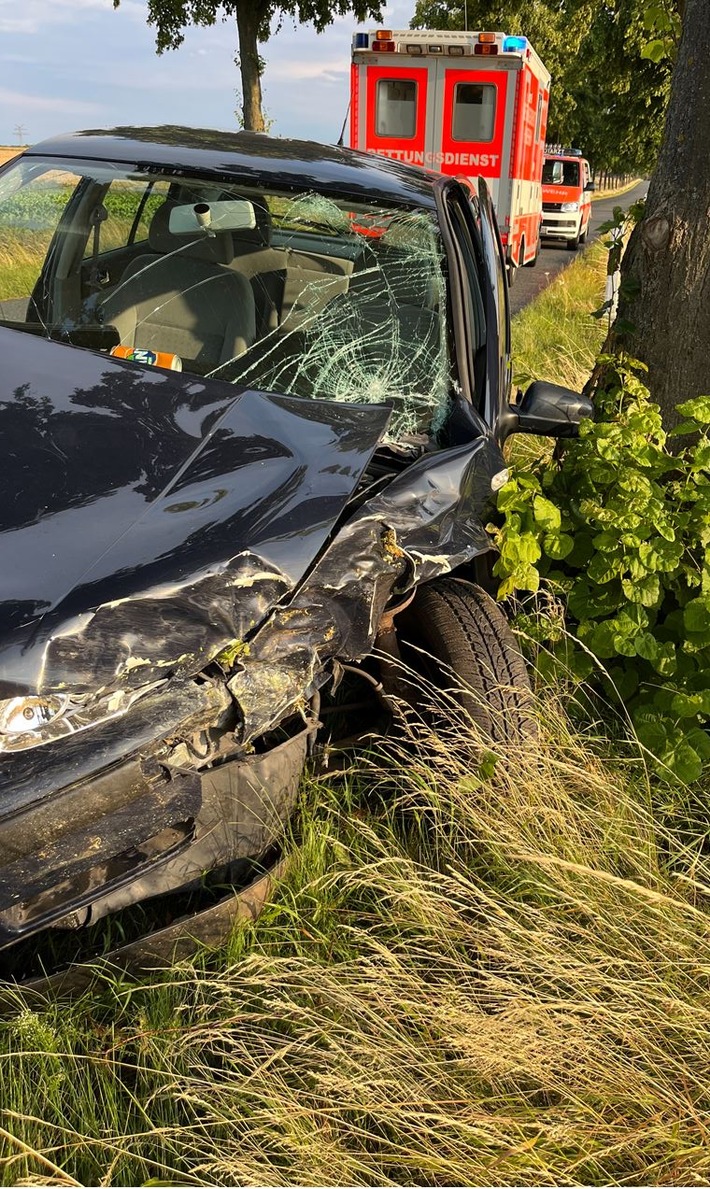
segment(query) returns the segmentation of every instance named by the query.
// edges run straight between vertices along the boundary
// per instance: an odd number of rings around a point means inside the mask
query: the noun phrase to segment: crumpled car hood
[[[181,670],[192,673],[230,642],[242,640],[281,598],[297,585],[327,541],[387,425],[389,409],[294,399],[149,369],[0,328],[0,454],[2,461],[0,512],[0,698],[31,690],[89,692],[117,685],[138,686]]]

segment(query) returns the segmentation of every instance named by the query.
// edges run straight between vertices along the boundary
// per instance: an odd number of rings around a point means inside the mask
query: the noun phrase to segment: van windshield
[[[579,161],[546,160],[543,167],[542,180],[543,185],[550,185],[579,186],[580,182],[580,166]]]

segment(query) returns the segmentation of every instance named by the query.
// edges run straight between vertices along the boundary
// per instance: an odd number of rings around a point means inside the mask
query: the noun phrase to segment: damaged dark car
[[[401,693],[400,664],[434,682],[450,674],[479,695],[469,713],[503,743],[523,730],[526,672],[503,614],[489,595],[492,543],[485,529],[495,492],[507,479],[502,445],[512,431],[570,437],[590,408],[578,394],[539,382],[511,404],[509,322],[504,260],[486,187],[346,150],[255,135],[172,128],[118,129],[70,135],[32,148],[0,171],[0,431],[3,497],[0,506],[0,962],[16,978],[38,970],[31,960],[50,935],[84,933],[103,918],[140,903],[161,906],[152,934],[117,951],[126,966],[140,953],[168,957],[197,936],[217,937],[263,888],[276,843],[292,811],[302,770],[319,740],[363,731],[363,705],[371,700],[376,720]]]

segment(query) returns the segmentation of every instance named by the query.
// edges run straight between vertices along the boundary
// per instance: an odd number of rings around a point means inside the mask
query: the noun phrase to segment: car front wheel
[[[492,598],[478,586],[461,580],[447,578],[434,581],[420,588],[412,604],[395,619],[402,662],[437,690],[445,690],[489,739],[495,743],[508,744],[531,738],[535,733],[531,710],[531,688],[525,664],[505,615]]]

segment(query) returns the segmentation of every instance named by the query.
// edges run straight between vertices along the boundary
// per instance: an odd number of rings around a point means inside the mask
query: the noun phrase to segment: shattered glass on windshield
[[[392,408],[387,441],[413,447],[438,431],[446,416],[451,389],[446,334],[446,303],[442,246],[432,217],[424,210],[404,210],[333,199],[315,191],[286,196],[246,190],[229,183],[160,177],[79,162],[34,164],[17,171],[17,186],[4,174],[6,195],[0,194],[0,260],[9,255],[0,297],[0,322],[120,356],[136,364],[171,368],[281,394],[350,403],[385,404]],[[44,235],[38,238],[35,226],[20,226],[27,211],[44,218]],[[17,253],[18,236],[30,237],[21,262]]]
[[[337,203],[323,196],[307,195],[281,205],[279,222],[288,238],[286,251],[297,252],[299,226],[324,228],[330,235],[347,234],[353,258],[338,262],[350,266],[341,271],[316,271],[311,261],[295,267],[293,277],[288,277],[281,321],[240,364],[239,380],[259,388],[301,396],[348,402],[392,404],[393,410],[388,439],[397,440],[421,433],[435,433],[446,415],[450,387],[445,334],[445,290],[440,247],[430,219],[424,212],[386,211],[344,212]],[[230,371],[230,364],[211,373],[217,376]]]

